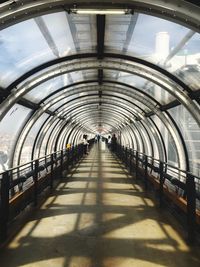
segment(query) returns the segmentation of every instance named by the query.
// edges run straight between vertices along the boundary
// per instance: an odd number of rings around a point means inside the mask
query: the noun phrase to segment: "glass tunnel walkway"
[[[194,266],[200,266],[200,256],[197,250],[189,248],[183,239],[180,227],[174,219],[170,217],[167,211],[156,208],[155,200],[152,196],[151,192],[147,193],[138,181],[131,176],[120,160],[105,147],[105,141],[94,145],[87,156],[85,156],[66,174],[58,186],[43,204],[39,210],[35,210],[25,225],[16,236],[1,253],[1,267],[15,267],[19,266],[28,267],[44,267],[48,266],[59,267],[79,266],[84,267],[113,267],[118,266],[122,267],[137,266],[145,267],[156,266]]]
[[[200,266],[199,259],[195,251],[200,242],[200,69],[200,1],[190,0],[86,0],[1,0],[0,5],[0,247],[2,252],[0,259],[0,267],[39,266],[136,266]],[[103,141],[99,147],[94,142],[99,135],[105,141],[115,134],[117,141],[115,154],[111,154]],[[86,136],[91,148],[90,154],[83,157],[84,136]],[[18,232],[30,214],[32,217],[23,229]]]

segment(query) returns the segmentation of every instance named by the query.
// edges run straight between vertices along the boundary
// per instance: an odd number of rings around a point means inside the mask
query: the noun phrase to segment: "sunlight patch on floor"
[[[103,237],[108,238],[113,238],[128,239],[132,238],[133,240],[136,239],[145,239],[143,240],[150,239],[154,239],[152,240],[159,239],[165,239],[166,235],[159,226],[159,224],[155,221],[150,219],[146,219],[142,220],[138,218],[139,220],[138,222],[136,217],[135,219],[133,215],[132,219],[131,216],[127,215],[128,216],[121,217],[119,221],[113,222],[113,227],[114,229],[103,235]]]
[[[63,257],[58,257],[55,259],[47,259],[39,261],[32,263],[28,263],[24,265],[16,266],[17,267],[56,267],[54,266],[60,267],[64,267],[65,262],[65,258]]]
[[[58,236],[72,232],[74,229],[78,214],[64,214],[62,215],[57,215],[41,219],[38,225],[32,232],[31,235],[32,237],[45,238],[50,238]],[[48,228],[47,226],[48,224]]]
[[[104,193],[103,196],[103,204],[106,205],[111,205],[115,206],[116,205],[133,207],[134,206],[143,205],[143,203],[142,198],[137,196],[131,195],[125,195],[114,193]]]
[[[130,266],[137,267],[166,267],[166,265],[162,265],[143,260],[141,260],[134,258],[135,259],[131,258],[118,257],[114,257],[112,258],[108,258],[104,260],[104,262],[103,267],[111,267],[109,266],[124,267]]]
[[[170,238],[176,242],[177,244],[177,248],[178,250],[187,252],[191,250],[190,249],[182,238],[177,231],[174,230],[171,225],[168,224],[164,224],[163,227]]]

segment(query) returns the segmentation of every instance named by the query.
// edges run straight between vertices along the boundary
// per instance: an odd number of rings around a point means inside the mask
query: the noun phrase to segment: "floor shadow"
[[[127,172],[123,172],[122,166],[120,173],[124,173],[124,178],[120,177],[111,177],[115,174],[116,166],[116,162],[108,150],[101,154],[101,146],[94,146],[89,155],[90,165],[87,166],[88,171],[82,172],[87,157],[68,175],[40,209],[34,212],[27,224],[9,246],[0,252],[1,267],[17,267],[21,266],[26,267],[34,266],[41,267],[47,266],[64,267],[75,266],[86,267],[143,266],[166,266],[175,267],[179,266],[183,267],[192,265],[193,267],[200,266],[200,257],[198,253],[198,248],[189,249],[176,231],[176,227],[169,224],[165,215],[158,212],[150,198],[137,184],[133,184],[133,180]],[[104,168],[106,162],[110,168],[114,162],[113,172],[105,173]],[[96,178],[93,177],[94,169],[97,174]],[[107,161],[108,155],[111,160],[109,165]],[[98,169],[96,169],[98,162]]]

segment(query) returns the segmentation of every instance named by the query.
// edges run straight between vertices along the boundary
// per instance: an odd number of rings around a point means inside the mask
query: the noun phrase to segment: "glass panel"
[[[128,139],[129,136],[127,132],[127,128],[125,131],[123,131],[121,136],[122,140],[121,145],[129,148],[130,146],[129,137]]]
[[[177,167],[178,162],[178,158],[176,148],[174,141],[171,136],[171,135],[168,130],[160,119],[156,116],[152,116],[153,121],[155,122],[160,131],[163,138],[164,143],[167,150],[167,160],[169,164]]]
[[[96,70],[94,71],[80,71],[72,72],[68,74],[61,75],[46,81],[33,89],[27,93],[24,97],[28,100],[35,102],[33,103],[38,103],[41,101],[50,94],[56,91],[61,88],[74,83],[82,81],[86,79],[97,79],[97,74]],[[77,86],[73,86],[68,89],[65,90],[65,92],[69,90],[77,88],[77,87]],[[80,84],[79,87],[88,86],[87,84]],[[57,96],[56,94],[54,97]]]
[[[195,121],[187,110],[183,106],[179,106],[177,107],[169,110],[170,113],[173,117],[178,125],[181,132],[185,141],[188,152],[190,163],[191,172],[200,177],[200,129]]]
[[[130,130],[129,130],[131,137],[132,143],[130,147],[132,149],[136,149],[137,147],[137,142],[135,136],[135,134]]]
[[[43,114],[36,122],[33,126],[28,134],[28,135],[25,141],[23,146],[20,160],[20,164],[22,164],[31,161],[32,151],[34,142],[38,132],[40,129],[42,125],[49,115],[45,114]]]
[[[148,122],[146,128],[150,136],[151,141],[153,146],[153,153],[154,154],[150,155],[147,156],[152,156],[156,159],[159,159],[160,157],[160,153],[163,151],[159,151],[158,145],[157,141],[158,142],[160,141],[155,139],[159,138],[157,134],[156,135],[156,131],[153,127],[153,124],[148,117]],[[149,128],[150,125],[150,130]]]
[[[116,52],[124,53],[141,58],[159,65],[178,76],[179,78],[184,80],[186,84],[197,90],[200,81],[199,68],[200,39],[200,35],[192,31],[187,28],[172,22],[159,18],[147,15],[135,13],[133,16],[107,16],[106,22],[105,45],[105,51],[109,52],[114,50]],[[189,80],[185,78],[189,76]]]
[[[97,80],[98,79],[97,74],[98,76],[98,73],[96,69],[90,69],[82,71],[84,79],[84,80],[88,80],[92,79],[95,80],[93,79]]]
[[[96,17],[84,15],[78,16],[73,14],[69,15],[65,12],[58,12],[60,13],[49,14],[22,22],[1,31],[0,38],[0,83],[2,87],[6,87],[12,82],[20,76],[35,67],[43,63],[59,57],[62,57],[83,50],[96,51]]]
[[[131,124],[130,127],[131,127],[133,132],[134,132],[134,134],[136,141],[136,147],[134,149],[138,150],[139,152],[143,152],[143,143],[141,137],[141,136],[138,132],[137,127],[136,129],[135,124]]]
[[[136,123],[137,127],[140,132],[140,133],[142,136],[144,144],[144,153],[148,155],[152,155],[152,150],[151,143],[149,139],[149,135],[147,133],[146,128],[144,128],[143,124],[139,123]]]
[[[135,104],[131,104],[126,101],[126,102],[120,99],[121,98],[116,99],[118,98],[106,97],[104,95],[102,99],[105,100],[105,103],[110,105],[114,106],[117,111],[117,109],[118,105],[123,108],[124,107],[128,108],[130,110],[135,114],[138,115],[138,113],[141,113],[141,110],[137,108],[137,107],[133,105]],[[141,102],[140,105],[141,107]]]
[[[67,13],[68,20],[68,24],[69,23],[76,48],[77,51],[82,50],[84,50],[84,52],[93,50],[95,53],[97,44],[96,37],[97,36],[96,29],[96,16],[92,15],[82,15],[72,14],[68,15]]]
[[[132,102],[134,106],[134,109],[138,111],[139,113],[143,112],[141,110],[142,108],[145,112],[149,113],[147,112],[150,112],[150,110],[147,106],[140,102],[136,100],[132,97],[131,97],[117,93],[118,92],[112,92],[113,97],[114,96],[118,96],[119,98],[122,101],[127,105],[131,105],[132,104],[128,102],[128,104],[125,100],[121,99],[120,98],[123,97],[124,99],[128,99],[127,100]],[[117,101],[116,98],[110,97],[112,99],[116,101]]]
[[[12,82],[20,76],[29,70],[51,59],[55,58],[51,50],[42,35],[34,20],[31,19],[2,30],[0,34],[0,83],[2,87],[6,87]]]
[[[119,98],[117,100],[117,98],[102,96],[102,106],[104,106],[104,101],[106,105],[107,106],[111,105],[115,107],[116,111],[118,108],[119,107],[115,104],[118,103],[120,108],[126,107],[134,113],[141,113],[141,110],[134,106],[134,102],[135,104],[136,104],[136,100],[135,102],[131,99],[133,101],[133,105],[130,104],[124,101]],[[79,107],[84,104],[85,104],[96,105],[97,108],[99,105],[99,99],[98,95],[96,96],[88,96],[87,98],[83,99],[77,99],[76,101],[70,102],[64,107],[60,107],[62,108],[57,110],[60,111],[67,112],[68,115],[71,109],[73,109],[78,106]],[[58,107],[60,106],[60,102],[52,106],[52,110],[55,110],[55,106]],[[142,104],[139,101],[138,104],[141,107]],[[98,94],[97,90],[96,92],[95,90],[94,93]],[[87,95],[87,93],[80,93],[83,94]],[[143,106],[144,108],[146,107],[144,106]],[[134,110],[131,109],[135,108],[134,109]],[[150,111],[149,108],[148,111]],[[117,97],[117,92],[116,95]],[[66,100],[61,100],[64,101]],[[64,103],[66,102],[61,102]],[[71,115],[73,115],[72,113]]]
[[[75,52],[77,48],[74,43],[73,37],[68,19],[68,14],[65,12],[61,12],[59,13],[49,14],[35,19],[35,21],[43,35],[46,41],[51,48],[53,53],[56,57],[63,57]]]
[[[83,96],[87,96],[89,94],[86,92],[80,92],[80,93],[68,96],[66,94],[65,98],[64,96],[62,100],[58,101],[53,105],[50,106],[52,107],[48,108],[52,111],[54,111],[58,109],[59,112],[59,107],[65,104],[68,104],[68,101],[71,106],[72,102],[69,102],[69,101],[74,100],[79,97]],[[98,91],[91,91],[90,94],[97,94],[98,96]],[[53,96],[49,99],[52,100],[56,97],[54,96]],[[63,108],[62,106],[61,109]]]
[[[14,146],[21,128],[23,124],[26,120],[31,111],[31,110],[22,106],[18,104],[15,104],[6,115],[3,119],[0,124],[0,140],[1,138],[0,147],[0,171],[3,171],[12,166],[9,165],[13,163],[10,160],[12,156]]]
[[[67,144],[64,143],[64,141],[66,137],[67,129],[69,127],[69,123],[68,125],[66,125],[64,130],[62,132],[61,136],[59,137],[58,144],[58,150],[65,149],[67,148]]]
[[[41,101],[50,94],[62,87],[63,87],[63,81],[62,76],[58,76],[60,77],[57,77],[47,81],[36,87],[25,95],[24,94],[24,98],[31,101],[35,103],[39,103]]]
[[[130,15],[122,16],[108,16],[110,15],[106,16],[106,21],[105,40],[105,49],[108,50],[118,50],[122,51],[126,49],[127,49],[126,44],[127,34],[126,36],[132,17],[134,17]],[[136,20],[137,15],[134,15]],[[129,38],[131,37],[130,35]]]
[[[34,155],[34,160],[35,158],[39,158],[41,157],[40,153],[41,145],[48,132],[52,125],[56,124],[53,122],[58,121],[60,120],[55,118],[57,117],[53,117],[51,116],[47,119],[49,120],[46,120],[44,125],[43,126],[41,130],[35,146]],[[48,124],[51,122],[53,124]],[[44,156],[43,154],[42,156]]]
[[[42,144],[40,144],[40,153],[39,157],[41,157],[45,155],[45,152],[47,148],[47,143],[49,139],[53,129],[54,129],[55,126],[56,128],[60,120],[58,119],[56,119],[49,128],[42,141]]]
[[[52,37],[56,47],[59,53],[59,58],[79,51],[86,50],[90,51],[96,49],[96,20],[95,16],[85,15],[81,15],[69,14],[66,12],[61,12],[59,13],[46,15],[42,17],[48,29],[50,34]]]
[[[190,87],[191,88],[195,90],[199,89],[200,77],[200,63],[199,59],[200,51],[200,34],[195,33],[191,31],[188,31],[188,36],[192,36],[180,49],[174,57],[167,62],[168,67],[170,68],[168,70],[172,72],[178,77],[185,83],[189,85]],[[173,53],[173,48],[172,51]]]
[[[112,78],[118,80],[116,81],[121,82],[130,85],[143,91],[147,93],[154,98],[159,102],[162,104],[166,104],[174,100],[175,98],[172,96],[165,90],[161,87],[139,76],[123,72],[116,72],[112,71],[104,70],[104,74],[106,78],[112,77]]]
[[[49,80],[36,87],[25,95],[24,98],[25,98],[36,103],[40,102],[44,98],[48,96],[50,94],[61,88],[71,84],[71,83],[76,82],[83,80],[82,73],[83,72],[74,72],[76,73],[66,74],[62,75]]]
[[[70,102],[67,106],[64,107],[60,107],[62,108],[57,111],[65,111],[70,112],[72,108],[73,109],[77,107],[79,107],[85,104],[90,104],[90,105],[95,103],[98,104],[98,102],[99,102],[97,97],[95,96],[91,96],[89,97],[88,95],[88,97],[83,100],[84,99],[77,99],[77,101]]]
[[[57,135],[58,135],[62,127],[62,126],[66,124],[66,121],[61,121],[53,130],[53,131],[49,137],[47,149],[46,152],[47,150],[47,154],[49,154],[55,151],[55,143],[57,139]]]

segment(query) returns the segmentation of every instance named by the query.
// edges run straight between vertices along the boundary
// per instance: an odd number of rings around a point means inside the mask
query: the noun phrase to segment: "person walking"
[[[83,135],[83,151],[86,156],[88,153],[88,146],[89,144],[87,139],[87,135]]]
[[[117,139],[115,134],[113,134],[111,140],[111,149],[114,153],[116,151],[117,143]]]

